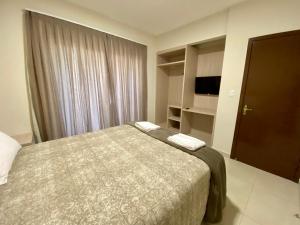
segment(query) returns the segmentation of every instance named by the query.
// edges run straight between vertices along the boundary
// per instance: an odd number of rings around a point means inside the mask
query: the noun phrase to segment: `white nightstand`
[[[23,147],[28,146],[32,144],[33,144],[33,134],[31,133],[24,133],[26,134],[21,134],[13,136],[12,137],[19,142],[22,146]]]

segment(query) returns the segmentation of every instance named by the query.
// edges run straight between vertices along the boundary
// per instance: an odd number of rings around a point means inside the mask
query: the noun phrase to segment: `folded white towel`
[[[168,137],[167,140],[185,148],[189,149],[189,150],[193,151],[197,149],[206,145],[207,144],[203,141],[193,137],[180,133]]]
[[[136,122],[135,125],[135,126],[142,130],[147,132],[158,129],[161,127],[157,125],[150,122],[144,121],[140,122]]]

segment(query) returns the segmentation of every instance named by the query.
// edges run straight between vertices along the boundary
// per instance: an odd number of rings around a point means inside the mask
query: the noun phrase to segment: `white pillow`
[[[13,162],[18,152],[21,148],[21,146],[17,141],[5,134],[0,131],[0,185],[3,184],[7,183],[8,174],[11,168]]]

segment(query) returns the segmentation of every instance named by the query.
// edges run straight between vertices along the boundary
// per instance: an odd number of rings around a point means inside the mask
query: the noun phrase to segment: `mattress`
[[[16,224],[29,224],[34,225],[47,224],[95,224],[150,225],[154,224],[185,225],[200,225],[205,212],[209,189],[210,171],[206,163],[199,159],[178,149],[160,141],[128,125],[124,125],[96,132],[65,138],[25,147],[18,153],[9,176],[8,183],[0,186],[0,223],[9,225]]]

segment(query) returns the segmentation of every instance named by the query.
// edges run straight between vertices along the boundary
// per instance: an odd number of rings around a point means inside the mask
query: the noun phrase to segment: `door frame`
[[[238,112],[236,120],[234,135],[231,151],[230,158],[235,159],[236,159],[237,151],[237,146],[238,136],[240,128],[242,116],[242,112],[244,103],[245,96],[249,70],[250,66],[250,61],[252,53],[252,48],[255,41],[265,40],[266,39],[270,39],[287,36],[298,34],[300,34],[300,30],[292,30],[294,31],[290,31],[272,34],[257,37],[249,38],[246,58],[244,71],[242,84],[241,89],[239,104],[238,108]],[[296,173],[300,174],[300,167],[297,173],[297,170]]]

